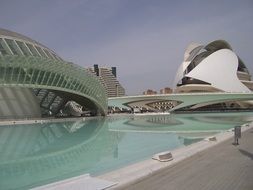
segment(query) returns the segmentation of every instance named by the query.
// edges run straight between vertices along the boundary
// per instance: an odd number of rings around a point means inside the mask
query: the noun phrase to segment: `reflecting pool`
[[[43,123],[24,125],[20,125],[0,126],[0,189],[25,189],[41,185],[86,173],[90,173],[93,176],[99,175],[121,167],[147,159],[151,159],[152,155],[162,151],[171,150],[197,142],[207,137],[239,125],[253,121],[253,113],[243,113],[195,114],[148,115],[146,116],[112,116],[105,118],[98,118],[94,119],[88,118],[83,121],[54,123]]]

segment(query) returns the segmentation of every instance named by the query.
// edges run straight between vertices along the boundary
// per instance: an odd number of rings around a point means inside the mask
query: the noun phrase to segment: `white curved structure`
[[[176,75],[174,85],[174,93],[170,94],[160,95],[129,96],[114,98],[109,98],[108,105],[113,108],[131,108],[134,112],[134,108],[138,108],[142,111],[148,110],[158,112],[203,112],[252,111],[253,109],[253,82],[247,68],[242,61],[232,50],[231,46],[225,41],[221,40],[217,40],[205,46],[195,43],[189,45],[184,54],[184,61],[180,66]]]
[[[206,46],[204,46],[197,44],[192,44],[187,48],[185,53],[183,62],[179,68],[174,81],[175,92],[215,92],[219,91],[224,92],[251,92],[253,85],[250,75],[247,68],[237,55],[233,52],[231,47],[226,41],[220,40],[212,42]]]

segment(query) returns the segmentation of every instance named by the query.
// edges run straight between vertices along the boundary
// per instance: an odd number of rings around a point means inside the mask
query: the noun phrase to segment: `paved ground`
[[[156,172],[151,175],[137,181],[132,184],[123,186],[119,190],[160,190],[216,190],[253,190],[253,130],[252,128],[242,134],[242,137],[239,141],[240,145],[236,146],[232,145],[233,139],[228,140],[216,146],[202,152],[198,153],[193,156],[170,167]]]

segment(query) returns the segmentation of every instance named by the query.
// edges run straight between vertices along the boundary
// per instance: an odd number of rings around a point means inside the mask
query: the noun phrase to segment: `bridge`
[[[214,105],[218,105],[222,106],[224,104],[232,109],[242,108],[247,109],[252,107],[253,93],[231,93],[220,92],[216,93],[187,93],[173,94],[151,95],[127,96],[122,97],[110,98],[108,100],[108,107],[116,107],[121,109],[138,108],[144,108],[153,111],[161,111],[161,110],[170,112],[174,111],[193,110],[198,110],[205,107]]]

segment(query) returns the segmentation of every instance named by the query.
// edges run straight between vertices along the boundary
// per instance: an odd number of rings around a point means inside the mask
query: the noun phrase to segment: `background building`
[[[164,88],[160,90],[160,94],[169,94],[173,92],[173,90],[171,88],[167,87]]]
[[[149,89],[145,91],[144,90],[143,95],[154,95],[158,93],[154,90],[150,89]]]
[[[174,91],[170,88],[168,87],[164,87],[166,88],[160,89],[159,93],[160,91],[160,94],[169,94],[173,92]],[[150,89],[149,89],[145,91],[141,94],[146,95],[153,95],[158,94],[157,91]]]
[[[117,79],[117,72],[116,67],[106,68],[108,67],[99,67],[96,63],[93,68],[88,68],[89,71],[99,78],[99,79],[101,83],[104,87],[107,95],[109,97],[115,97],[124,96],[125,94],[125,90],[122,86]]]

